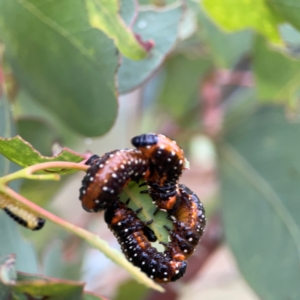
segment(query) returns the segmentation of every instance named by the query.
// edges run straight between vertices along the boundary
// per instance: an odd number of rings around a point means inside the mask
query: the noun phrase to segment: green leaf
[[[249,28],[253,29],[267,37],[271,41],[278,44],[282,44],[282,43],[278,29],[278,24],[283,22],[283,19],[276,13],[268,7],[264,0],[238,0],[240,1],[232,0],[203,0],[203,4],[206,11],[221,28],[227,31],[236,31]]]
[[[61,152],[57,155],[51,157],[43,156],[28,143],[19,136],[16,136],[12,138],[0,138],[0,153],[7,158],[17,164],[23,167],[27,167],[33,165],[44,162],[58,161],[79,162],[85,159],[84,157],[64,147]],[[75,171],[70,169],[64,170],[58,170],[60,169],[54,171],[61,174],[67,174]]]
[[[198,16],[199,23],[201,28],[200,33],[202,40],[209,46],[212,53],[217,64],[218,64],[222,67],[228,68],[232,68],[245,53],[250,52],[252,44],[252,33],[250,30],[231,33],[225,32],[215,25],[209,17],[201,9]]]
[[[299,217],[300,211],[299,195],[300,191],[299,133],[300,127],[299,123],[292,123],[287,120],[281,108],[275,107],[265,107],[235,126],[231,132],[226,136],[226,143],[220,148],[221,156],[221,170],[224,226],[226,236],[243,275],[261,299],[269,299],[276,300],[300,298],[300,221]]]
[[[138,41],[130,29],[121,18],[119,14],[119,0],[85,0],[87,8],[89,15],[91,25],[95,28],[99,29],[103,31],[110,37],[114,40],[115,44],[122,54],[128,58],[136,60],[141,59],[147,56],[147,52]]]
[[[37,262],[35,252],[31,244],[24,240],[19,231],[18,232],[19,225],[8,216],[0,209],[0,235],[1,239],[0,246],[0,257],[6,256],[14,252],[18,258],[17,265],[18,270],[26,272],[37,272]],[[9,105],[3,95],[0,99],[0,136],[4,136],[8,137],[12,135],[16,134],[14,123],[13,124]],[[17,166],[1,155],[0,156],[0,177],[7,175],[17,170]],[[19,184],[16,182],[12,182],[11,186],[14,190],[18,190]]]
[[[300,61],[290,57],[284,54],[271,49],[266,43],[262,37],[258,36],[256,39],[254,47],[254,70],[259,96],[264,100],[274,100],[291,103],[294,99],[295,93],[300,85]]]
[[[80,243],[77,243],[77,247],[72,252],[72,259],[66,259],[64,255],[64,248],[65,246],[62,241],[66,236],[65,232],[59,236],[59,238],[56,234],[56,240],[51,243],[47,242],[45,238],[44,241],[40,241],[44,245],[43,258],[43,274],[50,277],[61,278],[66,278],[70,280],[80,280],[82,271],[82,262],[84,258],[83,244],[85,244],[84,241],[80,241]],[[48,236],[51,236],[51,232],[48,232]],[[47,244],[47,248],[45,250],[45,244]],[[58,231],[56,230],[56,231],[58,235]],[[47,234],[47,232],[44,233]]]
[[[38,151],[44,155],[52,155],[52,147],[54,143],[58,141],[58,136],[55,132],[53,128],[43,119],[39,118],[34,118],[24,117],[22,118],[18,118],[16,124],[19,134],[23,139],[27,141]]]
[[[14,74],[21,86],[34,98],[59,116],[72,129],[84,135],[91,136],[97,136],[105,133],[113,126],[117,113],[117,103],[115,85],[115,72],[118,62],[118,58],[112,41],[102,32],[91,27],[89,21],[84,2],[80,0],[64,0],[45,3],[35,0],[0,0],[0,37],[5,46],[5,54],[13,69]]]
[[[102,296],[97,295],[93,293],[87,292],[85,292],[83,296],[83,300],[108,300],[108,299]]]
[[[266,4],[277,13],[282,17],[282,19],[290,23],[296,28],[300,31],[300,23],[299,16],[300,8],[300,4],[298,0],[265,0]]]
[[[118,292],[114,299],[115,300],[121,300],[125,299],[138,300],[145,299],[146,297],[147,292],[149,291],[145,286],[141,285],[136,282],[132,280],[128,281],[127,281],[119,286]]]
[[[147,9],[140,11],[137,19],[134,25],[134,31],[142,36],[144,40],[154,40],[155,45],[148,57],[141,61],[133,61],[123,57],[121,65],[118,72],[119,92],[122,94],[126,93],[136,88],[152,75],[153,72],[160,66],[167,55],[175,45],[178,34],[178,26],[179,26],[183,11],[181,6],[177,6],[163,10],[153,9]]]
[[[120,197],[123,202],[130,198],[129,207],[134,210],[136,210],[143,207],[142,211],[139,213],[138,217],[143,221],[149,221],[153,218],[154,222],[148,226],[153,230],[158,240],[163,242],[168,243],[168,235],[169,237],[168,231],[164,227],[165,225],[172,229],[173,225],[171,221],[167,219],[167,212],[160,211],[155,215],[153,215],[156,207],[152,204],[152,200],[148,194],[140,194],[140,191],[148,188],[144,187],[140,187],[134,182],[130,182],[123,192]],[[157,245],[159,249],[163,251],[163,248]]]
[[[13,299],[23,299],[28,299],[29,296],[33,298],[38,297],[45,297],[48,299],[63,300],[67,299],[78,300],[82,300],[83,286],[84,284],[81,282],[70,281],[64,280],[60,280],[53,278],[41,276],[22,273],[18,273],[17,282],[9,284],[11,291]]]
[[[211,66],[211,61],[197,58],[190,58],[184,55],[179,55],[170,58],[166,61],[164,70],[165,79],[162,90],[159,97],[158,102],[163,108],[177,120],[183,116],[188,110],[193,110],[199,101],[197,94],[201,80],[210,66]]]

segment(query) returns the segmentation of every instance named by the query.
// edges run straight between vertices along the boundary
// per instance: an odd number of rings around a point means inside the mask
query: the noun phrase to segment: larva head
[[[184,153],[182,149],[178,146],[176,142],[161,134],[155,134],[151,133],[134,137],[131,141],[133,145],[137,147],[150,162],[150,169],[154,170],[155,178],[147,178],[151,181],[157,181],[160,185],[159,181],[177,180],[181,174],[184,167]]]
[[[100,157],[97,155],[93,155],[90,157],[89,158],[85,163],[85,165],[89,165],[92,166]]]
[[[131,140],[132,145],[139,149],[139,148],[146,147],[150,146],[155,145],[158,143],[158,135],[156,134],[151,133],[147,134],[143,134],[138,136],[133,137]]]

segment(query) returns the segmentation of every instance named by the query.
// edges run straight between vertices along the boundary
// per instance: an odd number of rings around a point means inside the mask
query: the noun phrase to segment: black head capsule
[[[100,157],[97,155],[92,155],[85,163],[85,165],[89,165],[92,166]]]
[[[156,145],[158,142],[158,138],[157,134],[153,134],[149,133],[150,134],[144,134],[137,136],[133,137],[131,140],[132,145],[136,147],[142,147],[150,145]]]

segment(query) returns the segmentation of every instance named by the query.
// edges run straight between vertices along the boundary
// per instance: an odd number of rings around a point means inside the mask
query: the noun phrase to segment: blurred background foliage
[[[182,146],[190,163],[191,170],[185,172],[182,181],[195,191],[205,204],[208,217],[207,230],[193,257],[189,261],[188,272],[182,280],[167,285],[165,295],[150,291],[130,279],[127,273],[112,263],[101,254],[49,222],[42,231],[32,233],[19,227],[4,214],[0,212],[0,256],[17,253],[17,270],[32,273],[39,273],[56,278],[87,281],[86,289],[94,291],[111,299],[155,300],[230,299],[300,299],[300,203],[299,198],[300,162],[299,155],[300,143],[299,102],[300,70],[300,5],[298,0],[204,0],[200,1],[142,0],[121,0],[120,14],[126,24],[145,41],[153,40],[155,46],[146,58],[136,61],[122,56],[112,41],[106,34],[90,25],[85,3],[89,1],[71,0],[50,1],[22,0],[0,0],[0,137],[11,137],[18,133],[44,155],[51,155],[64,146],[82,153],[89,151],[100,154],[113,149],[130,147],[130,137],[145,132],[160,132],[172,137]],[[13,187],[33,201],[71,222],[97,233],[115,247],[119,247],[115,239],[106,227],[101,214],[88,214],[82,210],[77,196],[82,173],[64,177],[60,182],[29,181],[17,182]],[[0,156],[0,174],[4,175],[13,171],[16,167]]]

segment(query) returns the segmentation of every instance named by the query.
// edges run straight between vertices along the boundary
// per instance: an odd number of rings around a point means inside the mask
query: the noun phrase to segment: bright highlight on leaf
[[[271,41],[278,44],[282,44],[278,29],[278,24],[283,22],[282,18],[273,11],[270,10],[264,0],[203,0],[204,7],[209,15],[210,15],[219,26],[225,30],[231,31],[235,31],[250,28],[259,32],[266,36]]]
[[[147,56],[147,52],[142,45],[137,39],[131,30],[127,27],[125,23],[121,18],[119,14],[119,0],[86,0],[86,5],[90,20],[91,26],[103,31],[106,34],[114,40],[115,44],[122,54],[127,57],[134,60],[142,59]]]

